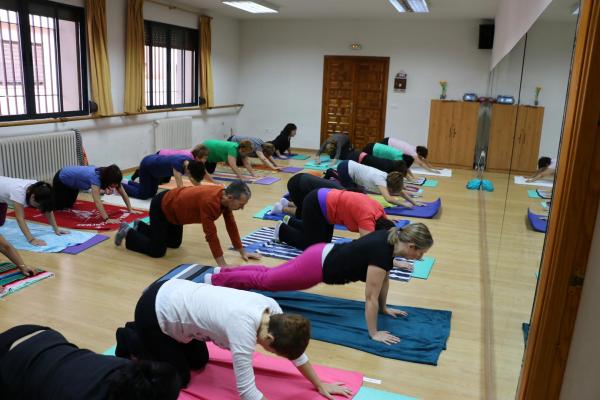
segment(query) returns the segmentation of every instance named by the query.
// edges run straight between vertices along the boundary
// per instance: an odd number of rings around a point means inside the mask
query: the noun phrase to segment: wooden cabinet
[[[544,111],[544,107],[539,107],[523,105],[504,105],[494,104],[491,113],[490,137],[488,149],[488,158],[487,169],[495,171],[511,171],[519,173],[530,173],[536,171],[540,143]]]
[[[428,141],[429,155],[428,159],[435,164],[472,168],[475,154],[479,113],[480,104],[473,102],[434,100],[431,101]]]

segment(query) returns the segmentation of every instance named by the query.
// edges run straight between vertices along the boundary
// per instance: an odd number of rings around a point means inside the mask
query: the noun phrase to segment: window
[[[0,0],[0,121],[83,115],[88,114],[88,104],[85,45],[84,9],[45,1],[29,0]]]
[[[149,21],[145,21],[145,90],[146,104],[149,109],[169,108],[177,106],[193,106],[198,104],[198,87],[197,83],[198,69],[197,55],[198,43],[198,31],[191,29]]]

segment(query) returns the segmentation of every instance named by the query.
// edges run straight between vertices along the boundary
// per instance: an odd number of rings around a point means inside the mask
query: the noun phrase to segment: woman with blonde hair
[[[407,316],[407,312],[386,308],[389,285],[389,271],[395,268],[406,268],[405,263],[395,260],[395,256],[419,260],[433,246],[433,238],[427,226],[421,223],[414,223],[401,228],[392,228],[388,230],[378,230],[351,242],[338,244],[322,243],[312,245],[297,257],[283,264],[273,268],[260,265],[251,265],[229,268],[216,268],[204,277],[205,282],[214,285],[248,290],[252,289],[272,291],[302,290],[310,288],[320,283],[333,284],[343,284],[359,281],[366,282],[365,307],[365,317],[370,339],[388,344],[398,343],[401,339],[386,331],[378,331],[377,326],[378,312],[392,317]]]

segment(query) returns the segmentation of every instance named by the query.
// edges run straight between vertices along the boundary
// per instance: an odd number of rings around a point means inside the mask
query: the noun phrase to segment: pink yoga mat
[[[320,400],[325,399],[314,388],[311,383],[302,376],[289,360],[283,358],[264,355],[260,353],[255,353],[253,362],[257,386],[269,400],[287,400],[291,399],[312,400]],[[178,400],[236,400],[240,398],[237,392],[230,351],[219,348],[211,343],[207,343],[210,356],[210,362],[202,372],[193,372],[189,386],[180,393]],[[320,378],[325,382],[343,382],[350,388],[354,394],[360,389],[364,376],[360,373],[321,366],[313,365]],[[335,396],[336,399],[344,399],[344,396]]]

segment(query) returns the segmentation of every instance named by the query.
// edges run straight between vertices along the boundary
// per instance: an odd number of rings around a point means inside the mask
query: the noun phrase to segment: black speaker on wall
[[[493,49],[494,34],[494,30],[495,28],[494,24],[480,24],[479,27],[479,49]]]

